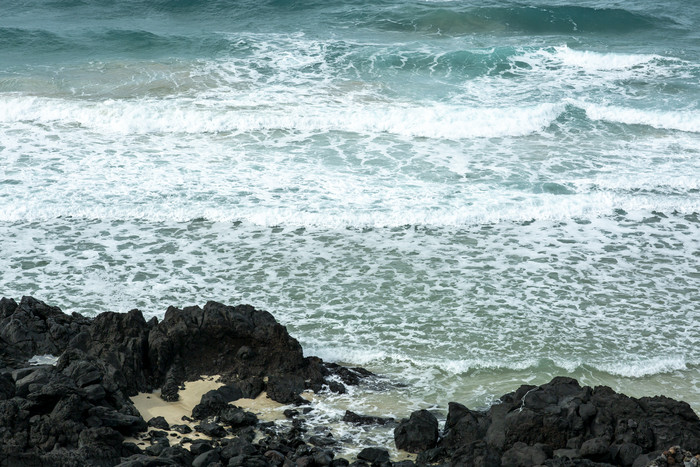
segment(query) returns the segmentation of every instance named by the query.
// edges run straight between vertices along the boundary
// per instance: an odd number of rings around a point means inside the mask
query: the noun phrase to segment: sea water
[[[306,354],[370,369],[386,378],[348,396],[314,402],[332,421],[341,418],[344,404],[360,412],[401,417],[417,408],[444,407],[453,399],[479,409],[523,383],[540,384],[557,375],[572,376],[589,385],[605,384],[635,396],[663,394],[700,406],[700,4],[676,0],[547,2],[376,0],[150,0],[3,0],[0,13],[0,296],[33,295],[66,311],[88,315],[136,308],[160,318],[169,305],[185,306],[215,300],[230,304],[248,303],[270,311],[301,342]]]

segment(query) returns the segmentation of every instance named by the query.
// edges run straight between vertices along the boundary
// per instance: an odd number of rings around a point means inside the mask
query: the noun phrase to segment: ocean
[[[187,306],[214,300],[229,304],[248,303],[271,312],[301,342],[306,354],[370,369],[383,377],[373,386],[314,401],[331,423],[348,407],[360,412],[401,417],[418,408],[444,409],[450,400],[480,409],[524,383],[541,384],[558,375],[572,376],[589,385],[604,384],[634,396],[661,394],[685,400],[700,409],[700,3],[675,0],[548,2],[376,0],[63,0],[2,0],[0,12],[0,295],[17,298],[27,294],[82,315],[139,308],[148,316],[162,317],[168,305]]]

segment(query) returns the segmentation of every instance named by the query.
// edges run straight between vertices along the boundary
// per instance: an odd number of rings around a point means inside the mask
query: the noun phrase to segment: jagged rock
[[[180,446],[171,446],[164,449],[163,450],[158,458],[171,460],[180,465],[191,465],[194,457],[190,451]]]
[[[229,459],[238,456],[245,456],[254,454],[258,451],[253,444],[249,441],[245,439],[240,437],[236,437],[229,441],[225,447],[221,451],[221,457],[225,459]]]
[[[470,443],[457,449],[452,455],[450,461],[450,465],[454,467],[501,467],[501,460],[499,452],[482,440]]]
[[[440,443],[441,446],[449,450],[454,450],[484,438],[487,432],[490,420],[487,414],[471,410],[459,403],[451,402],[448,405],[448,414],[445,426],[445,432],[443,438]]]
[[[170,426],[164,417],[160,416],[156,416],[148,420],[147,424],[152,427],[161,429],[162,430],[170,430]]]
[[[175,431],[182,434],[187,434],[192,432],[192,430],[188,425],[180,424],[176,424],[178,425],[173,425],[169,428],[173,431]]]
[[[610,457],[609,454],[610,447],[609,443],[605,438],[597,437],[588,440],[584,442],[579,450],[579,453],[581,457],[597,461],[605,461]]]
[[[211,369],[224,369],[243,378],[276,374],[291,374],[304,368],[304,360],[301,347],[270,314],[247,305],[233,307],[210,301],[204,307],[168,308],[162,322],[150,332],[148,339],[149,359],[152,368],[164,375],[177,358],[188,380],[193,380],[204,374],[215,374]],[[255,348],[255,353],[240,352],[241,347]]]
[[[220,460],[220,455],[218,450],[212,449],[201,454],[194,458],[192,462],[192,467],[204,467],[209,466]]]
[[[373,447],[363,448],[358,454],[357,459],[366,461],[374,465],[376,465],[384,463],[389,462],[390,458],[389,453],[386,449]]]
[[[396,421],[392,418],[388,418],[382,417],[361,415],[353,412],[349,410],[346,410],[343,420],[345,422],[352,423],[358,425],[384,425]]]
[[[401,421],[394,431],[394,439],[397,448],[406,451],[416,453],[435,447],[438,439],[438,422],[434,415],[426,410],[420,410],[412,413],[409,419]]]
[[[299,396],[305,390],[305,382],[303,377],[296,375],[286,375],[284,376],[273,376],[269,378],[267,385],[267,396],[273,400],[284,404],[295,403],[302,403],[305,401]]]
[[[229,406],[219,413],[219,418],[221,422],[232,427],[232,428],[236,429],[249,426],[253,426],[258,423],[258,419],[256,415],[250,412],[245,411],[241,408]]]
[[[134,465],[157,465],[189,464],[202,452],[189,454],[168,447],[168,433],[151,431],[149,452],[161,457],[145,459],[137,446],[123,441],[123,437],[145,430],[147,425],[128,398],[137,391],[151,391],[160,387],[163,399],[176,401],[181,384],[205,374],[221,374],[225,385],[200,402],[195,418],[219,417],[202,421],[198,427],[220,437],[228,433],[221,423],[236,431],[238,441],[220,441],[219,460],[213,463],[251,466],[293,462],[299,465],[346,465],[329,451],[306,445],[301,437],[308,428],[298,417],[281,437],[252,444],[256,416],[228,404],[242,397],[255,397],[266,387],[262,377],[268,377],[268,397],[284,403],[303,403],[300,393],[306,389],[343,392],[346,384],[356,384],[372,374],[364,370],[344,368],[313,357],[304,358],[300,346],[269,313],[246,306],[230,307],[211,301],[202,308],[169,309],[162,323],[155,319],[146,322],[138,309],[127,313],[104,313],[91,320],[78,314],[68,315],[31,297],[23,297],[19,304],[10,299],[0,299],[0,459],[11,465],[114,465],[122,459]],[[663,397],[631,398],[605,387],[581,387],[576,380],[561,377],[541,386],[522,386],[485,412],[475,411],[451,402],[444,431],[437,446],[437,420],[425,411],[417,412],[395,428],[397,447],[419,453],[418,461],[480,466],[515,465],[540,462],[550,466],[603,466],[608,462],[625,467],[644,467],[650,462],[662,465],[697,462],[684,453],[700,453],[700,420],[688,404]],[[344,419],[351,423],[385,424],[390,419],[347,413]],[[28,359],[40,353],[60,357],[55,365],[28,366]],[[271,437],[270,424],[258,424],[258,430]],[[684,445],[683,456],[668,448],[675,445]]]
[[[241,391],[243,399],[244,398],[256,399],[265,389],[265,384],[262,378],[254,376],[236,382],[231,384],[236,386]]]
[[[196,420],[201,420],[218,414],[229,407],[229,405],[218,391],[212,390],[204,394],[200,399],[200,403],[195,406],[192,411],[192,418]]]
[[[203,421],[203,422],[195,426],[195,430],[213,438],[220,438],[226,436],[226,429],[222,426],[215,422],[211,421]]]
[[[529,446],[521,442],[519,442],[504,453],[501,459],[501,463],[502,467],[530,467],[544,464],[547,458],[552,456],[547,454],[546,449],[541,445]]]
[[[309,443],[315,446],[324,447],[331,446],[337,444],[337,440],[332,437],[328,436],[311,436],[309,439]]]

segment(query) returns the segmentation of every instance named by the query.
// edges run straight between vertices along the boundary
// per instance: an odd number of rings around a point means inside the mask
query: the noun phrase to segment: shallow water
[[[101,1],[47,2],[10,0],[0,5],[0,295],[16,297],[30,294],[71,312],[125,311],[135,307],[159,317],[169,305],[247,302],[270,311],[299,339],[308,355],[368,368],[406,386],[354,394],[357,411],[401,417],[417,407],[444,407],[453,399],[480,408],[523,383],[543,383],[556,375],[570,375],[589,385],[605,384],[635,396],[662,394],[683,399],[700,411],[700,351],[697,344],[700,258],[700,8],[680,2],[603,2],[528,4],[501,2],[293,2]],[[327,401],[329,417],[342,416],[343,397]]]

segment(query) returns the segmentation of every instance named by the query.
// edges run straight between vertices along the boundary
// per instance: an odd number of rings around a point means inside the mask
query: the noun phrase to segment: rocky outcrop
[[[315,357],[304,357],[300,345],[269,313],[246,306],[230,307],[212,301],[201,307],[169,308],[163,320],[145,320],[141,312],[103,313],[92,319],[77,314],[69,315],[32,297],[25,297],[18,303],[10,299],[0,299],[0,466],[144,466],[148,465],[309,466],[342,466],[350,463],[334,456],[339,443],[325,427],[307,427],[303,415],[313,408],[305,406],[286,410],[292,427],[280,428],[228,403],[243,397],[254,398],[266,389],[269,397],[286,404],[307,404],[300,395],[303,390],[346,392],[346,385],[356,385],[371,372],[329,364]],[[541,386],[522,386],[486,411],[474,411],[459,403],[450,403],[442,431],[434,414],[423,409],[398,423],[392,419],[346,412],[344,422],[394,429],[396,447],[418,454],[415,459],[392,464],[387,449],[369,446],[359,451],[354,466],[425,465],[512,467],[616,466],[633,467],[700,464],[700,420],[688,404],[660,396],[634,399],[604,387],[581,387],[576,380],[561,377]],[[182,382],[221,373],[225,385],[204,395],[192,413],[192,426],[172,424],[156,416],[147,424],[128,398],[137,392],[160,388],[165,399],[176,400]],[[49,354],[58,358],[55,364],[29,365],[30,357]],[[211,441],[194,441],[186,437],[194,430],[210,437]],[[132,435],[149,444],[143,448],[124,440]]]
[[[177,400],[179,387],[185,381],[198,379],[202,375],[221,374],[228,384],[203,399],[194,415],[202,420],[198,426],[204,434],[217,436],[255,425],[257,420],[252,414],[231,408],[227,402],[243,397],[255,397],[268,387],[270,397],[284,403],[304,403],[299,394],[306,389],[345,391],[344,384],[355,384],[366,372],[326,364],[318,358],[305,358],[300,345],[269,313],[244,305],[233,307],[210,301],[203,307],[169,308],[161,322],[154,318],[147,322],[138,309],[125,313],[103,313],[92,319],[76,314],[69,315],[32,297],[23,297],[19,304],[12,299],[0,298],[0,465],[115,465],[124,457],[145,455],[136,447],[123,442],[124,438],[146,430],[148,426],[128,398],[138,392],[161,388],[164,400]],[[29,366],[28,360],[38,354],[59,357],[56,365]],[[159,437],[146,454],[159,456],[168,444],[167,438]],[[141,460],[133,458],[132,465],[141,465]]]
[[[688,404],[660,396],[636,399],[616,392],[607,387],[581,387],[577,381],[570,378],[559,377],[541,386],[522,386],[514,392],[503,396],[500,403],[483,412],[473,411],[458,403],[450,403],[445,428],[435,450],[425,446],[419,456],[428,457],[435,461],[446,461],[453,465],[473,465],[515,467],[542,466],[646,466],[657,454],[673,445],[679,445],[694,453],[700,452],[700,420]],[[396,444],[398,448],[416,452],[417,443],[407,443],[406,439],[417,439],[419,434],[405,435],[406,427],[416,427],[412,420],[424,417],[425,410],[413,413],[411,419],[397,427]],[[426,440],[433,438],[433,428],[426,424],[424,429],[410,431],[422,433]]]

